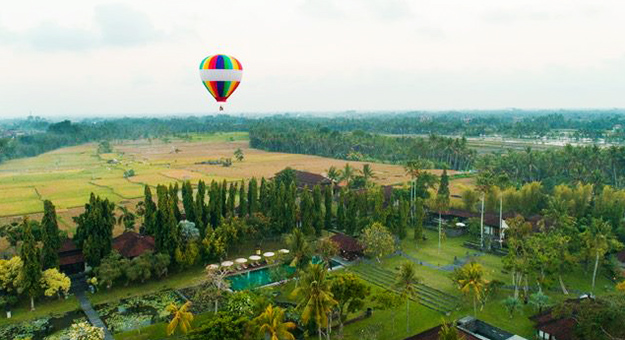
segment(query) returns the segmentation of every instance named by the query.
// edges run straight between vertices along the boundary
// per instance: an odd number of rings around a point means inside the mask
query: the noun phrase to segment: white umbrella
[[[282,254],[287,254],[291,252],[287,249],[280,249],[278,252]]]
[[[208,265],[207,269],[214,270],[218,269],[219,268],[219,264],[211,264],[209,265]]]
[[[456,227],[464,227],[467,225],[463,224],[465,223],[459,222],[457,224],[456,222]]]
[[[221,263],[221,266],[224,267],[229,267],[233,265],[234,263],[231,261],[225,261]]]
[[[246,263],[248,260],[245,258],[239,258],[235,260],[236,263],[241,264]]]
[[[265,257],[273,257],[275,254],[276,253],[270,252],[266,252],[262,255]]]
[[[257,261],[261,260],[261,257],[257,255],[253,255],[248,258],[252,261]]]

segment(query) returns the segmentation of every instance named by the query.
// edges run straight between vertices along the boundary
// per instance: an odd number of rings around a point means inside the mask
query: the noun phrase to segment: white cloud
[[[17,115],[31,111],[40,114],[70,114],[212,112],[216,107],[198,80],[197,65],[202,58],[212,53],[228,53],[240,59],[245,68],[243,83],[231,99],[230,112],[243,111],[381,109],[426,109],[516,107],[625,107],[623,67],[625,50],[621,35],[625,28],[625,3],[615,0],[596,1],[588,0],[419,0],[188,0],[180,2],[83,0],[61,0],[53,2],[22,0],[4,6],[0,16],[0,99],[0,115]]]

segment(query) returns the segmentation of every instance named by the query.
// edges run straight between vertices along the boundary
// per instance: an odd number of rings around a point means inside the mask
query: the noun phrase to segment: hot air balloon
[[[243,69],[241,64],[236,58],[222,54],[218,54],[204,58],[200,64],[199,70],[201,79],[205,87],[220,105],[220,111],[223,111],[223,105],[231,94],[236,90],[239,85],[242,78]]]

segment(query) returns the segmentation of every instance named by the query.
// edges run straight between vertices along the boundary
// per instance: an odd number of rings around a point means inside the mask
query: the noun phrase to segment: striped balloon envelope
[[[241,82],[243,69],[241,64],[236,58],[222,54],[218,54],[204,58],[200,64],[199,70],[201,79],[205,87],[220,105],[220,110],[223,110],[223,104],[228,98],[237,88]]]

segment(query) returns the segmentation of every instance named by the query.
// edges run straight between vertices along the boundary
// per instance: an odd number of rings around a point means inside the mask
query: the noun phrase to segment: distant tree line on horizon
[[[190,133],[249,131],[251,146],[265,150],[317,155],[349,160],[375,161],[402,164],[418,159],[425,168],[446,168],[458,170],[476,170],[504,176],[517,186],[534,181],[540,181],[549,188],[559,184],[581,182],[594,184],[596,188],[601,184],[622,188],[625,184],[625,147],[569,146],[538,151],[528,148],[524,151],[511,151],[479,155],[468,146],[464,136],[486,133],[502,133],[498,127],[506,126],[510,134],[541,136],[536,127],[548,129],[574,128],[586,138],[605,137],[605,131],[620,126],[611,136],[615,138],[625,133],[625,116],[618,111],[605,111],[601,114],[590,112],[515,112],[508,115],[479,113],[474,115],[459,112],[441,113],[409,113],[380,116],[332,117],[310,117],[294,118],[284,115],[256,119],[223,115],[217,116],[178,118],[130,118],[103,120],[84,120],[78,124],[67,121],[47,125],[44,132],[29,134],[13,138],[0,138],[0,162],[10,159],[33,156],[62,147],[93,141],[104,141],[118,139],[165,138],[172,135],[184,138]],[[425,133],[425,130],[415,130],[411,127],[435,127],[428,131],[439,134],[456,134],[464,137],[452,138],[431,134],[427,137],[407,137],[387,136],[379,133]],[[14,122],[10,126],[24,126],[32,130],[46,125],[39,119]],[[491,126],[492,130],[474,131],[480,124]],[[406,127],[406,131],[392,130],[396,124]]]

